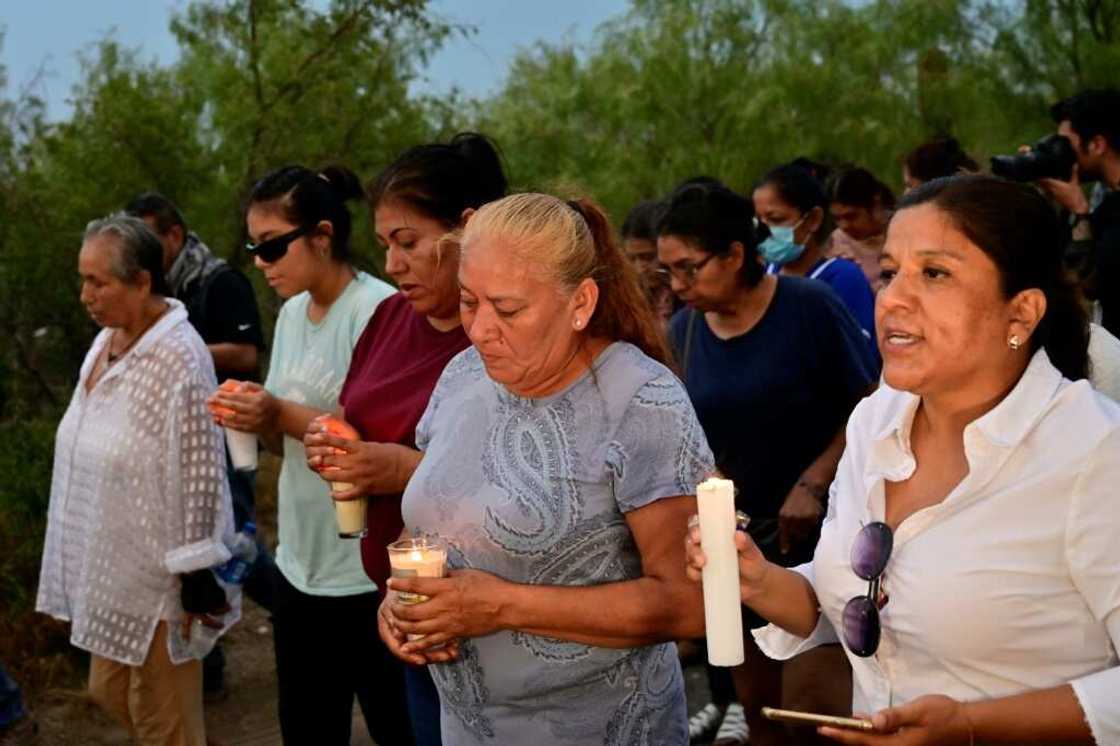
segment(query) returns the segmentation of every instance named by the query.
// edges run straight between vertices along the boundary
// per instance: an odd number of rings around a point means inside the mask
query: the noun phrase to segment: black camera
[[[1070,141],[1064,135],[1052,134],[1036,142],[1029,152],[1008,156],[991,156],[991,170],[993,174],[1016,182],[1030,182],[1045,178],[1068,181],[1072,178],[1073,168],[1077,161],[1076,154]]]

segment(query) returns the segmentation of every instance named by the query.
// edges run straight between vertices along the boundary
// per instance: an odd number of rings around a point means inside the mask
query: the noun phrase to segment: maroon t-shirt
[[[446,332],[437,331],[422,315],[415,312],[404,296],[398,293],[380,302],[354,349],[348,373],[340,395],[346,421],[355,427],[364,441],[401,444],[415,449],[415,430],[443,370],[452,358],[471,344],[461,326]],[[367,575],[383,590],[389,571],[386,546],[399,536],[403,526],[401,515],[401,494],[370,496],[367,515],[368,534],[361,540],[362,562]]]

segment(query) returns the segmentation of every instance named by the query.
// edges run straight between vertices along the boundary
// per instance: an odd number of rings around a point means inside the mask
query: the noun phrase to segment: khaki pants
[[[202,693],[202,661],[195,660],[179,665],[171,664],[167,647],[167,622],[159,622],[146,659],[141,666],[130,666],[92,655],[88,688],[92,700],[128,728],[139,743],[145,746],[206,746]]]

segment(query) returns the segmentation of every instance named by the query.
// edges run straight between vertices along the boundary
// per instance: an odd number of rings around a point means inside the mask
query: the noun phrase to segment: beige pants
[[[159,622],[146,659],[141,666],[130,666],[92,655],[88,688],[91,699],[130,730],[137,741],[144,746],[206,746],[202,691],[202,661],[195,660],[179,665],[170,662],[167,646],[167,622]]]

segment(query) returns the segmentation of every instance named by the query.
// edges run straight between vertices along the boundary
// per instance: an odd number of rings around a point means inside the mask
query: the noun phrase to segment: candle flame
[[[410,559],[414,561],[419,562],[423,560],[423,554],[419,549],[414,549],[410,555]]]

